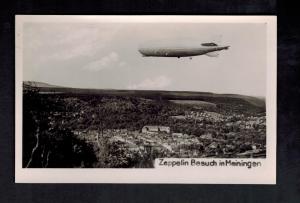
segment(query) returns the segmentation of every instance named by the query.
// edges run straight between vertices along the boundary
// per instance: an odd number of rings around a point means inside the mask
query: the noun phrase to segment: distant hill
[[[58,88],[61,86],[57,86],[42,82],[30,81],[23,81],[23,85],[24,85],[41,88],[48,87],[54,87]]]
[[[255,106],[262,107],[266,106],[265,105],[265,99],[261,97],[248,96],[244,95],[230,94],[224,94],[222,95],[228,96],[234,98],[239,98],[244,100]]]
[[[104,89],[93,89],[73,88],[63,87],[41,82],[29,81],[24,81],[23,84],[25,85],[39,88],[41,93],[53,93],[81,95],[109,96],[121,96],[136,97],[140,97],[148,99],[154,99],[177,100],[197,100],[214,103],[228,103],[226,102],[235,103],[246,103],[252,106],[263,108],[265,107],[265,99],[251,96],[240,95],[236,94],[218,94],[207,92],[180,91],[151,90],[126,90]]]

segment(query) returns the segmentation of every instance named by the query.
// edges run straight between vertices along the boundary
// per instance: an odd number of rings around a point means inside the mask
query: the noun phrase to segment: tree
[[[93,152],[91,146],[76,137],[71,131],[68,126],[68,122],[65,121],[66,113],[64,110],[65,105],[58,95],[53,94],[51,95],[45,95],[39,94],[39,90],[35,88],[25,87],[23,94],[23,167],[34,168],[57,167],[91,167],[96,160]]]

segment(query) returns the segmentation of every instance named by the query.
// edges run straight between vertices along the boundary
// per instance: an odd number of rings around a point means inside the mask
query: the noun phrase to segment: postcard
[[[15,155],[15,182],[20,183],[137,183],[224,184],[276,184],[276,80],[277,24],[275,16],[122,16],[97,16],[17,15],[15,31],[16,74]]]

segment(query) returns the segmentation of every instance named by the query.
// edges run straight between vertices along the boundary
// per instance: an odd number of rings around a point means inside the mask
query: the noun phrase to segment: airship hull
[[[228,46],[224,47],[212,47],[206,48],[208,47],[194,48],[143,48],[139,49],[139,52],[145,57],[190,57],[199,55],[203,55],[212,52],[219,51],[224,49],[228,49]]]

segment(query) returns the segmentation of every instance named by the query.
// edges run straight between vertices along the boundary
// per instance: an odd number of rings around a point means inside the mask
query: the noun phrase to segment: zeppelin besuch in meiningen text
[[[210,160],[192,159],[168,159],[160,158],[158,161],[158,166],[161,167],[174,167],[187,166],[206,167],[212,167],[217,166],[224,167],[245,167],[249,169],[251,168],[260,167],[262,165],[260,161],[254,161],[234,160],[230,159],[218,160],[213,160],[215,159]]]

